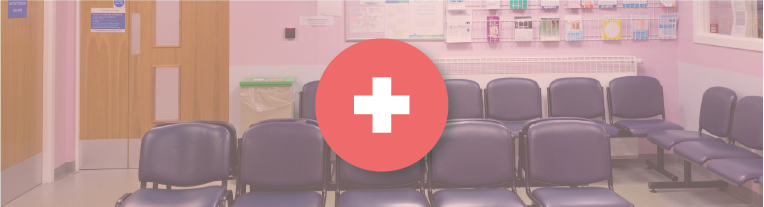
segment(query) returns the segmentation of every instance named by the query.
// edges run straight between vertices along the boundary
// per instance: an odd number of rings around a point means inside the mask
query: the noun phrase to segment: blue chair
[[[516,189],[514,184],[515,168],[514,138],[507,129],[499,123],[478,120],[468,121],[457,120],[447,123],[440,139],[429,155],[428,169],[429,177],[433,179],[428,184],[428,191],[431,202],[435,207],[464,206],[507,207],[525,207],[524,203],[516,194]],[[433,184],[446,188],[433,193]],[[512,191],[502,188],[503,184],[511,184]]]
[[[749,148],[761,150],[762,148],[762,106],[762,96],[746,96],[737,101],[732,121],[732,125],[729,131],[729,143],[721,142],[684,142],[677,144],[673,147],[674,153],[684,159],[684,182],[652,182],[648,184],[653,193],[657,189],[686,188],[715,188],[726,189],[728,183],[720,180],[714,181],[691,181],[691,163],[703,166],[707,161],[720,160],[708,168],[715,169],[716,173],[725,180],[729,180],[736,184],[740,181],[744,181],[757,178],[757,171],[760,173],[761,168],[756,171],[751,172],[742,167],[738,168],[720,169],[720,167],[729,166],[744,165],[749,161],[736,159],[757,159],[760,163],[763,158],[747,149],[733,145],[736,141]],[[745,175],[745,178],[735,178],[735,176],[741,174]],[[753,173],[751,176],[745,174]]]
[[[671,150],[674,145],[688,141],[697,141],[722,142],[724,141],[702,132],[704,130],[713,135],[719,137],[728,137],[729,129],[731,118],[737,98],[736,93],[732,90],[722,87],[713,87],[706,90],[703,96],[701,104],[699,123],[699,131],[671,130],[659,131],[648,133],[647,140],[653,143],[660,148],[666,150]],[[651,168],[660,170],[659,166],[650,160],[646,160],[647,165]],[[669,177],[672,181],[677,181],[678,177],[673,175]],[[663,163],[663,159],[657,162]]]
[[[317,89],[320,81],[312,81],[304,84],[302,91],[300,93],[300,100],[299,105],[300,103],[299,117],[304,118],[316,120],[316,113],[315,109],[316,97]]]
[[[126,207],[141,206],[183,206],[206,207],[222,207],[232,200],[232,193],[227,188],[227,181],[230,175],[230,133],[225,127],[217,125],[198,123],[179,123],[166,126],[152,128],[142,138],[139,166],[139,179],[141,183],[141,188],[133,193],[124,194],[117,202],[116,206]],[[191,189],[173,190],[171,186],[184,187],[190,187],[209,183],[215,181],[221,181],[222,185]],[[148,182],[153,182],[153,189],[146,188]],[[158,189],[159,184],[166,185],[166,189]]]
[[[244,134],[240,148],[240,168],[236,199],[233,205],[235,207],[323,207],[326,199],[326,187],[329,151],[318,127],[313,124],[286,120],[263,122],[252,125]],[[316,187],[322,190],[322,194],[315,192]],[[246,192],[248,186],[251,192]]]
[[[237,156],[236,151],[237,153],[237,133],[235,127],[231,123],[223,121],[198,120],[193,120],[191,121],[186,121],[164,122],[156,123],[155,127],[159,127],[176,124],[181,123],[199,123],[216,125],[224,127],[229,131],[231,140],[230,158],[231,162],[230,166],[231,172],[232,177],[228,179],[235,179],[238,165]]]
[[[368,171],[354,166],[348,163],[338,156],[336,159],[338,164],[336,175],[337,184],[335,187],[335,206],[340,207],[354,207],[358,206],[371,207],[396,207],[400,206],[413,207],[427,207],[428,203],[424,193],[424,162],[421,160],[407,167],[395,171],[381,172]],[[345,190],[342,194],[339,190]],[[419,188],[418,192],[415,188]]]
[[[502,121],[505,127],[510,130],[513,135],[517,136],[523,125],[528,120],[542,117],[541,90],[536,81],[530,79],[520,78],[501,78],[490,81],[484,90],[485,98],[486,118],[498,120]]]
[[[610,138],[618,137],[618,129],[615,127],[605,122],[605,112],[603,92],[602,88],[598,80],[591,78],[576,77],[572,78],[562,78],[554,80],[547,89],[548,113],[550,117],[576,117],[590,119],[601,117],[602,121],[596,120],[592,120],[597,124],[602,125]]]
[[[597,207],[601,206],[616,207],[633,207],[631,203],[613,191],[612,171],[610,165],[610,149],[609,138],[602,126],[590,120],[568,120],[557,118],[558,120],[541,119],[528,122],[523,129],[523,139],[525,139],[525,156],[527,167],[525,174],[526,192],[536,206],[562,206],[571,207],[576,206]],[[543,187],[531,190],[530,181],[537,181],[566,187]],[[608,181],[608,188],[594,187],[579,187],[604,180]]]
[[[478,83],[474,81],[462,79],[452,79],[444,81],[447,89],[448,97],[448,106],[449,110],[448,115],[448,119],[482,118],[483,118],[483,104],[482,91]]]
[[[662,87],[657,79],[646,76],[626,76],[611,80],[607,89],[608,100],[610,119],[611,124],[619,129],[622,137],[645,137],[652,132],[668,130],[685,130],[682,126],[665,120],[665,113]],[[664,163],[664,149],[657,146],[657,164],[652,165],[654,170],[673,180],[677,177],[665,170]],[[613,123],[613,117],[623,118],[632,120],[621,120]],[[662,119],[655,119],[659,114]],[[650,160],[646,160],[650,166]]]

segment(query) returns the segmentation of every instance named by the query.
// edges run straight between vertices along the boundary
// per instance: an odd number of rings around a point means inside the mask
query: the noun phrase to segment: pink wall
[[[316,16],[316,1],[285,1],[281,2],[269,1],[248,2],[244,1],[231,1],[230,6],[230,66],[314,65],[327,65],[340,52],[354,43],[344,41],[344,17],[335,17],[334,26],[315,27],[298,25],[299,16]],[[543,55],[631,55],[644,60],[644,64],[639,65],[637,74],[655,77],[660,80],[664,87],[665,101],[668,120],[676,122],[679,116],[677,48],[680,40],[650,40],[646,41],[593,41],[573,42],[493,43],[449,44],[442,42],[408,42],[431,57],[460,56]],[[284,27],[296,27],[296,38],[292,40],[283,38]],[[655,153],[655,147],[641,139],[640,153]],[[680,8],[692,8],[690,3],[680,2]],[[562,15],[575,10],[559,9],[557,14]],[[680,25],[690,25],[689,21],[684,21],[684,15],[680,17]],[[502,18],[524,14],[513,12],[509,15],[502,13]],[[586,18],[595,15],[590,13],[579,14]],[[554,13],[540,15],[550,15]]]
[[[56,4],[56,41],[55,92],[55,153],[54,166],[57,167],[64,163],[74,161],[74,138],[75,86],[75,1],[58,1]]]
[[[764,69],[762,52],[738,49],[694,43],[693,38],[693,28],[691,24],[693,17],[692,4],[694,3],[690,1],[685,2],[683,1],[679,10],[679,15],[681,24],[678,28],[679,41],[677,55],[677,61],[738,73],[761,78]]]

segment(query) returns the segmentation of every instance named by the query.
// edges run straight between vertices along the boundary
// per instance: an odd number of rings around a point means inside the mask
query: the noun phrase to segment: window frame
[[[756,51],[762,51],[762,39],[758,38],[742,37],[710,33],[710,1],[704,1],[693,1],[693,41],[696,43],[712,45],[733,48]]]

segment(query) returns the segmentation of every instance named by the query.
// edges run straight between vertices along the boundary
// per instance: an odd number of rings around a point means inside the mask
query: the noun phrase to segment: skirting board
[[[128,139],[99,139],[95,140],[79,140],[80,146],[80,169],[105,169],[124,168],[128,168]]]
[[[71,162],[67,162],[63,164],[62,164],[54,170],[54,181],[57,180],[63,179],[64,178],[75,171],[75,162],[73,161]]]
[[[22,195],[28,191],[41,184],[42,178],[42,153],[39,153],[21,162],[2,171],[0,180],[2,184],[0,188],[2,194],[0,199],[3,205]]]

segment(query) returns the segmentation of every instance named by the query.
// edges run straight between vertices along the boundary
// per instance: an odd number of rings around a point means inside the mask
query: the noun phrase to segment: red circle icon
[[[404,42],[388,39],[374,39],[364,41],[353,45],[343,51],[332,60],[321,77],[317,91],[316,104],[316,116],[323,135],[329,145],[341,158],[359,168],[374,171],[394,171],[408,166],[423,158],[436,144],[444,128],[448,113],[448,100],[446,88],[442,77],[437,68],[428,57],[416,48]]]

